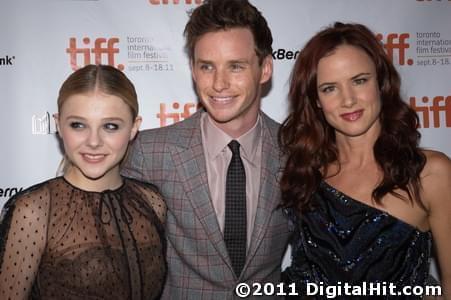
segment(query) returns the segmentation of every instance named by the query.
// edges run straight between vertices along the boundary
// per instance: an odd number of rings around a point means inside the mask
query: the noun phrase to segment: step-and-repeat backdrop
[[[138,92],[143,124],[142,128],[165,126],[184,119],[195,111],[197,101],[190,75],[189,62],[183,48],[184,42],[182,34],[190,10],[200,4],[202,0],[132,0],[126,1],[90,0],[1,0],[0,16],[0,208],[10,196],[30,185],[54,176],[62,155],[57,142],[52,114],[56,112],[57,93],[62,82],[71,72],[89,63],[110,64],[125,72],[134,83]],[[263,110],[278,121],[283,121],[287,112],[286,99],[289,75],[298,51],[313,34],[335,21],[364,23],[376,33],[401,74],[403,82],[402,89],[404,98],[417,112],[421,122],[422,146],[438,150],[451,156],[451,0],[250,0],[265,16],[272,30],[274,39],[273,47],[274,73],[269,93],[263,98]]]

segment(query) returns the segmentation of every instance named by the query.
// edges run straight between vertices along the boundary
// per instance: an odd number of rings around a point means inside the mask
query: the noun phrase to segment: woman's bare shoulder
[[[449,205],[451,194],[451,160],[447,155],[439,151],[427,150],[422,150],[426,157],[426,163],[421,174],[422,199],[428,207],[439,207],[444,204]]]
[[[422,173],[422,177],[429,176],[445,175],[451,171],[451,159],[445,154],[441,152],[433,150],[422,150],[426,157],[426,163]]]

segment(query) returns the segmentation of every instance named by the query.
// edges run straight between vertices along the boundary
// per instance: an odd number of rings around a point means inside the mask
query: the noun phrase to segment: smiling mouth
[[[223,104],[227,104],[231,102],[235,98],[232,96],[219,96],[213,97],[215,96],[210,96],[209,99],[214,103]]]
[[[105,154],[88,154],[84,153],[86,154],[82,154],[82,158],[87,162],[92,163],[97,163],[103,161],[106,156]]]
[[[347,121],[351,121],[350,122],[358,120],[363,114],[364,109],[362,109],[349,113],[341,114],[340,117]]]

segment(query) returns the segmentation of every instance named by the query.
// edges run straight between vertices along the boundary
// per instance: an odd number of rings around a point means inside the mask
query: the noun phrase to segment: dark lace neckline
[[[95,191],[91,191],[85,190],[81,188],[76,186],[67,180],[64,176],[63,176],[62,176],[56,178],[59,178],[67,185],[73,190],[88,194],[97,195],[102,195],[106,194],[113,193],[121,192],[124,188],[126,184],[126,178],[125,178],[122,176],[121,175],[122,181],[122,182],[120,186],[114,189],[107,189],[99,192]]]
[[[344,198],[350,201],[355,205],[361,206],[371,210],[376,211],[386,216],[387,217],[392,219],[412,229],[416,232],[423,235],[430,235],[432,230],[423,231],[411,224],[393,215],[388,212],[373,206],[367,204],[363,202],[353,198],[337,189],[328,183],[323,179],[319,185],[326,191],[332,194],[338,198]]]

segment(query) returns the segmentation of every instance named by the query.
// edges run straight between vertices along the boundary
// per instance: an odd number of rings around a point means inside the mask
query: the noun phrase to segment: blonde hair
[[[112,95],[121,98],[130,109],[133,121],[138,116],[139,108],[136,91],[133,84],[124,73],[111,66],[105,65],[96,65],[90,64],[73,72],[63,83],[60,89],[57,101],[58,113],[61,113],[61,110],[66,100],[71,96],[78,94],[84,94],[96,91],[99,91],[108,95]],[[65,154],[57,170],[57,176],[64,174],[70,165]]]

